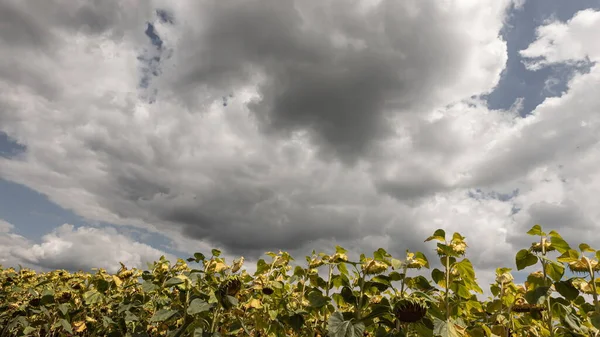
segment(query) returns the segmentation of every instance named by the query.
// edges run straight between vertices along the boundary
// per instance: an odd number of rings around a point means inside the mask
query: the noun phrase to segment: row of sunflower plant
[[[408,251],[402,259],[395,258],[380,248],[369,257],[362,254],[358,261],[351,261],[344,248],[337,246],[334,254],[315,253],[306,257],[306,266],[293,266],[294,260],[287,252],[267,253],[268,259],[260,259],[252,276],[243,268],[244,258],[239,258],[228,265],[218,249],[213,249],[209,257],[199,252],[186,261],[180,259],[173,265],[163,257],[149,266],[148,270],[128,269],[123,264],[117,273],[112,274],[101,268],[90,273],[61,270],[39,273],[26,269],[0,268],[0,336],[7,336],[272,336],[319,336],[323,337],[396,336],[490,337],[529,336],[600,336],[600,304],[598,298],[598,277],[600,252],[583,243],[574,250],[555,230],[545,234],[538,224],[527,233],[538,238],[529,248],[520,250],[515,259],[517,270],[535,266],[540,268],[529,274],[523,284],[516,284],[510,268],[497,268],[495,282],[490,287],[491,297],[484,301],[477,299],[484,292],[476,280],[473,264],[465,256],[467,245],[464,237],[456,232],[449,238],[441,228],[424,241],[435,242],[439,266],[433,269],[424,253]],[[564,271],[568,268],[571,272],[570,278]]]

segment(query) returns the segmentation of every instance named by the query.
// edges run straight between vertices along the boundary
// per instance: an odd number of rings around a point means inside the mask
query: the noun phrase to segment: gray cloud
[[[432,108],[446,97],[444,92],[468,68],[467,58],[471,41],[464,38],[465,31],[458,27],[462,13],[450,13],[431,0],[411,4],[384,0],[363,11],[343,1],[307,2],[253,0],[236,5],[206,0],[200,7],[206,12],[199,29],[182,28],[186,32],[176,44],[173,62],[177,62],[178,68],[172,75],[165,74],[174,88],[173,92],[189,101],[204,91],[213,97],[240,87],[259,75],[258,90],[259,98],[248,105],[264,131],[284,137],[297,130],[308,130],[313,140],[326,157],[334,155],[352,164],[370,148],[374,141],[389,137],[394,132],[387,119],[390,114]],[[480,89],[472,92],[461,89],[463,95],[478,94]]]
[[[171,59],[161,61],[162,74],[151,82],[159,92],[153,105],[139,99],[140,72],[135,58],[149,42],[143,34],[146,22],[157,18],[145,7],[140,15],[122,16],[125,1],[77,8],[66,14],[49,10],[45,16],[37,9],[19,11],[46,23],[59,43],[0,50],[13,64],[0,67],[8,75],[0,77],[0,128],[28,149],[19,159],[0,158],[0,177],[30,186],[58,204],[92,220],[146,228],[169,237],[180,252],[218,246],[231,253],[255,256],[267,250],[289,250],[298,255],[338,243],[358,253],[383,247],[401,257],[405,249],[426,250],[432,247],[421,242],[438,227],[466,234],[477,267],[503,261],[510,265],[516,244],[511,237],[536,219],[547,220],[554,216],[590,223],[599,218],[588,191],[599,187],[595,137],[597,96],[584,89],[598,87],[594,76],[577,75],[569,96],[548,100],[531,118],[521,119],[516,111],[489,110],[484,101],[472,97],[492,90],[506,61],[506,46],[498,35],[509,2],[482,1],[466,6],[445,6],[433,1],[381,1],[376,5],[361,1],[252,1],[233,6],[221,1],[163,3],[173,16],[173,24],[157,21],[153,24],[166,50],[174,50]],[[78,266],[64,254],[86,255],[81,245],[52,257],[49,243],[23,250],[21,256],[39,264]],[[519,188],[519,195],[507,200],[472,197],[474,187],[505,194]],[[89,235],[69,230],[53,243]],[[9,29],[1,32],[3,43],[28,37],[8,37]],[[576,120],[560,113],[576,109]],[[585,133],[577,125],[583,121],[589,123]],[[570,161],[574,163],[558,170],[558,164]],[[577,154],[570,145],[583,145]],[[148,257],[150,248],[138,246]],[[548,177],[554,184],[539,183]]]

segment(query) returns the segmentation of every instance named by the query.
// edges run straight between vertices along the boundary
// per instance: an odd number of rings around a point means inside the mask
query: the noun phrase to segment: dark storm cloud
[[[201,199],[187,196],[173,198],[168,196],[164,200],[144,203],[153,208],[153,212],[160,220],[183,225],[183,236],[210,241],[227,247],[228,251],[238,254],[261,254],[268,249],[298,249],[308,242],[322,239],[348,240],[360,236],[361,229],[369,226],[359,224],[359,214],[351,209],[334,210],[336,208],[326,205],[319,205],[318,202],[305,203],[298,199],[284,200],[272,191],[258,188],[243,188],[239,185],[231,185],[216,189]],[[366,223],[372,223],[375,232],[384,223],[380,217],[371,215],[364,218]]]
[[[181,74],[173,80],[178,93],[188,100],[198,97],[207,87],[217,97],[247,82],[255,73],[265,76],[259,87],[260,98],[249,105],[265,131],[284,136],[298,129],[308,129],[324,154],[332,154],[351,163],[367,151],[374,141],[389,136],[391,131],[386,115],[393,112],[406,111],[435,104],[439,89],[451,82],[453,77],[458,76],[466,61],[463,56],[465,45],[460,32],[453,28],[455,18],[447,14],[432,1],[420,1],[416,16],[397,1],[384,1],[365,14],[359,14],[354,7],[340,1],[329,1],[321,3],[268,0],[254,0],[236,4],[220,1],[206,1],[201,8],[207,15],[202,17],[202,33],[188,31],[178,46],[193,46],[188,52],[175,50]]]

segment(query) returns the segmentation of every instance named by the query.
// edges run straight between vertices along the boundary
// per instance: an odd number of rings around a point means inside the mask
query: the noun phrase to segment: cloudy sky
[[[231,257],[241,255],[253,262],[266,251],[286,250],[301,260],[313,249],[329,252],[337,243],[356,253],[368,253],[382,247],[400,258],[406,249],[422,250],[433,259],[433,245],[422,241],[438,227],[465,235],[469,246],[468,254],[486,283],[497,266],[514,267],[514,253],[532,242],[524,233],[535,223],[557,230],[576,244],[584,240],[599,247],[600,210],[595,199],[600,191],[600,66],[600,0],[320,0],[168,1],[164,0],[66,1],[0,0],[0,151],[0,263],[6,266],[20,264],[41,270],[101,267],[116,271],[119,262],[140,267],[164,254],[173,259],[217,247]]]

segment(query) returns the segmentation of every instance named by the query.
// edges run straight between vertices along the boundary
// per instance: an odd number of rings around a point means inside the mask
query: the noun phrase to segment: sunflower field
[[[403,258],[394,258],[381,248],[370,256],[360,255],[359,261],[350,261],[345,249],[338,246],[332,255],[314,252],[307,257],[305,266],[297,265],[287,252],[267,253],[270,258],[258,260],[255,273],[249,274],[243,267],[243,257],[228,264],[216,248],[209,257],[199,252],[185,261],[181,259],[172,264],[163,257],[148,266],[148,270],[128,269],[123,264],[117,273],[112,274],[101,268],[90,273],[61,270],[39,273],[26,269],[0,268],[0,336],[312,336],[330,337],[389,336],[498,337],[519,336],[600,336],[600,304],[598,300],[598,278],[600,252],[583,243],[573,249],[555,230],[545,234],[538,224],[526,233],[535,237],[530,247],[520,250],[515,257],[516,270],[532,269],[523,284],[516,284],[511,268],[497,268],[495,283],[489,285],[490,297],[481,301],[482,288],[477,282],[473,265],[466,255],[467,241],[460,233],[454,233],[450,238],[441,228],[424,241],[434,245],[438,268],[433,268],[424,253],[408,251]]]

